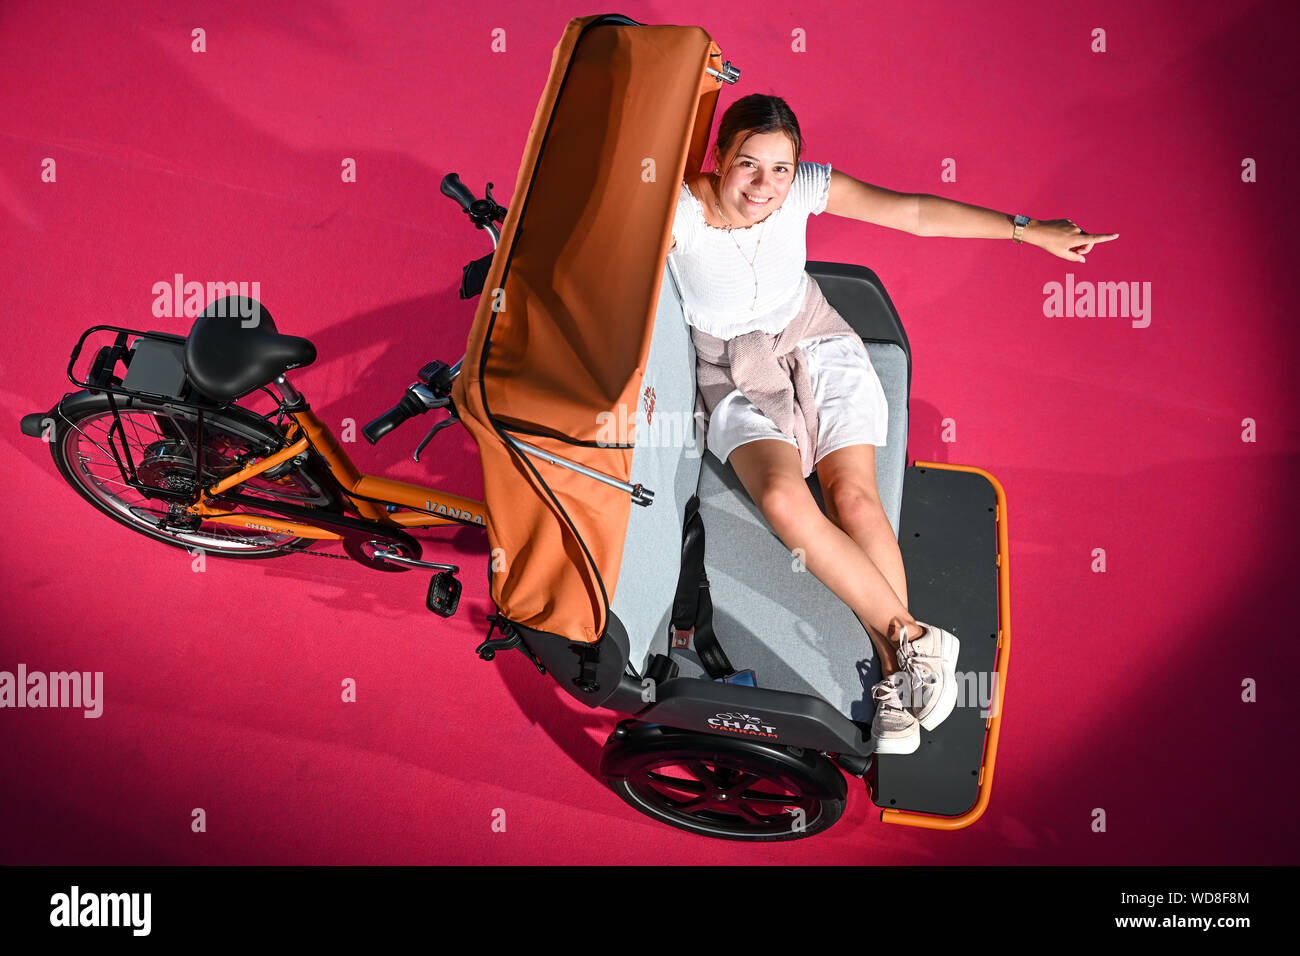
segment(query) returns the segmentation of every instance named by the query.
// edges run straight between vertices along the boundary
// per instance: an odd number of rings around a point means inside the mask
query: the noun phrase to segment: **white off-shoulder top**
[[[762,222],[748,227],[729,230],[712,226],[705,220],[701,202],[682,182],[672,232],[676,245],[668,257],[682,295],[684,313],[687,323],[724,340],[756,330],[775,334],[785,328],[803,304],[809,276],[806,271],[806,217],[826,211],[832,165],[800,161],[785,201]],[[755,273],[757,277],[757,298],[755,302]]]

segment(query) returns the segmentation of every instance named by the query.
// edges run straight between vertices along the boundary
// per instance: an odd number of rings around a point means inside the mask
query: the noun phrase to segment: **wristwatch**
[[[1031,218],[1022,214],[1014,215],[1013,223],[1015,227],[1013,233],[1013,241],[1017,243],[1023,243],[1023,230],[1031,222]]]

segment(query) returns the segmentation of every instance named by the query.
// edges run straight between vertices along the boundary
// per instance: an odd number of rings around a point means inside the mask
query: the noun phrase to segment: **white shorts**
[[[888,407],[884,391],[863,342],[855,336],[840,335],[813,340],[802,345],[809,357],[810,376],[818,413],[818,437],[814,463],[831,452],[848,445],[862,443],[885,447],[888,427]],[[776,438],[798,447],[796,441],[782,433],[773,421],[758,409],[736,388],[719,402],[710,417],[706,445],[724,464],[734,449],[748,442],[765,438]]]

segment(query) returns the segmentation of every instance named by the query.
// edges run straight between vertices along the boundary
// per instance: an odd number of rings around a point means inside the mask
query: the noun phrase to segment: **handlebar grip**
[[[377,443],[381,438],[409,419],[428,410],[424,405],[408,391],[399,403],[390,410],[363,427],[363,434],[372,445]]]
[[[442,193],[457,201],[468,214],[471,204],[476,201],[476,198],[460,179],[456,172],[445,174],[440,187]]]

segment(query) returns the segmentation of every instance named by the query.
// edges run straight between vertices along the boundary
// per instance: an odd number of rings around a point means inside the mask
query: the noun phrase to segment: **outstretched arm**
[[[921,195],[897,192],[858,180],[833,167],[825,212],[919,235]]]
[[[826,212],[905,231],[917,236],[969,238],[1012,238],[1014,230],[1013,215],[929,194],[900,193],[860,181],[833,168]],[[1023,241],[1035,245],[1056,256],[1073,261],[1082,261],[1094,244],[1118,238],[1118,234],[1087,234],[1067,219],[1044,221],[1032,219],[1022,232]]]

